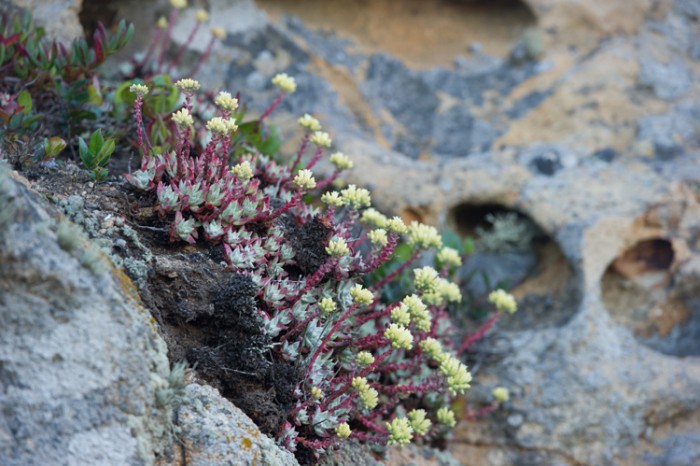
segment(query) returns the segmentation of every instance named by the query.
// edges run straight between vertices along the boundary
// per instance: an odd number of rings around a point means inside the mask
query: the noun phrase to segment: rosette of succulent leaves
[[[471,374],[452,352],[454,332],[445,309],[448,303],[462,300],[458,287],[447,279],[450,264],[437,271],[430,267],[415,268],[413,288],[394,303],[380,300],[382,288],[417,261],[419,253],[372,285],[367,276],[390,259],[398,244],[406,241],[420,251],[443,246],[435,228],[414,222],[407,226],[398,217],[387,218],[372,207],[369,191],[352,185],[336,191],[329,190],[341,170],[352,167],[352,162],[340,152],[330,154],[329,160],[335,168],[327,178],[317,181],[311,171],[333,143],[315,118],[305,114],[299,121],[305,132],[294,162],[286,166],[234,136],[242,117],[237,100],[224,91],[217,96],[218,114],[203,125],[193,117],[192,98],[199,85],[188,79],[176,83],[185,95],[183,107],[165,118],[172,135],[155,149],[149,145],[141,109],[149,84],[132,86],[142,161],[140,169],[126,177],[136,189],[153,193],[156,211],[170,222],[170,239],[174,241],[221,243],[230,270],[250,276],[258,288],[258,310],[273,344],[271,355],[296,367],[299,375],[294,404],[279,432],[278,442],[293,452],[301,445],[319,452],[347,438],[378,445],[429,442],[446,434],[456,421],[449,405],[470,386]],[[285,224],[303,225],[313,221],[324,233],[315,270],[302,270],[294,248],[285,232]],[[284,93],[293,91],[293,77],[275,77],[280,91],[274,107]]]

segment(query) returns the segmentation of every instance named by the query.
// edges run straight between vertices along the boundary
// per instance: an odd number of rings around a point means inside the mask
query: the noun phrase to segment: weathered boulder
[[[156,393],[165,385],[169,371],[165,345],[150,322],[150,314],[140,306],[130,281],[121,273],[113,273],[107,260],[66,220],[56,221],[38,199],[20,182],[12,177],[5,164],[0,164],[0,288],[0,456],[2,465],[90,465],[99,464],[142,465],[153,464],[156,456],[164,453],[170,440],[167,429],[172,412],[156,404]]]

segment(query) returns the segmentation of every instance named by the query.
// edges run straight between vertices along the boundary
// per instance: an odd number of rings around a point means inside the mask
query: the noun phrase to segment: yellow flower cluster
[[[324,193],[321,197],[322,202],[334,207],[340,207],[344,205],[344,201],[339,192],[335,191],[331,191],[333,192],[328,192]]]
[[[337,238],[329,241],[328,245],[325,249],[328,254],[335,257],[342,257],[351,253],[347,244],[343,238]]]
[[[220,91],[217,95],[215,99],[215,104],[225,111],[229,112],[233,112],[237,109],[239,104],[238,99],[234,98],[230,93],[225,91]]]
[[[438,422],[447,426],[451,428],[456,425],[455,413],[450,409],[446,407],[442,407],[438,409],[436,414]]]
[[[378,246],[382,247],[387,245],[388,239],[386,230],[379,228],[380,229],[371,230],[367,235],[371,243]]]
[[[492,394],[495,400],[499,403],[503,403],[508,401],[509,399],[509,392],[507,388],[503,387],[497,387],[493,389]]]
[[[442,265],[447,266],[451,268],[459,268],[462,264],[462,259],[458,251],[452,248],[448,247],[443,247],[438,253],[436,257],[438,262]]]
[[[441,343],[437,339],[429,337],[419,343],[419,346],[424,353],[431,359],[440,362],[444,356]]]
[[[220,136],[224,136],[237,130],[238,128],[233,118],[225,119],[219,117],[215,117],[208,121],[206,126],[208,130]]]
[[[402,306],[405,306],[416,329],[427,332],[430,331],[432,321],[432,317],[425,304],[417,295],[408,295],[402,301]]]
[[[321,125],[319,121],[308,113],[305,114],[297,120],[298,124],[303,128],[310,131],[318,131],[321,129]]]
[[[207,11],[203,9],[198,9],[195,14],[195,17],[198,23],[203,23],[209,20],[209,15]]]
[[[272,82],[277,87],[283,92],[287,93],[291,93],[295,92],[297,86],[294,78],[289,76],[285,73],[280,73],[273,77]]]
[[[410,325],[410,314],[406,305],[402,303],[393,309],[390,314],[392,321],[399,325],[406,326]]]
[[[366,305],[370,304],[374,300],[374,296],[372,292],[368,289],[364,289],[362,285],[357,284],[349,291],[354,303],[358,305]]]
[[[407,232],[407,228],[402,219],[398,216],[394,216],[386,222],[385,226],[388,231],[398,234],[403,234]]]
[[[506,311],[511,314],[515,313],[517,310],[517,303],[514,297],[509,293],[501,289],[497,289],[489,294],[488,300],[493,304],[500,310]]]
[[[411,442],[413,434],[413,430],[408,420],[403,417],[397,417],[390,422],[386,422],[385,424],[389,434],[388,445],[405,445]]]
[[[442,305],[445,301],[450,302],[461,302],[462,296],[459,287],[455,284],[441,277],[436,277],[433,288],[424,292],[422,295],[422,299],[429,305]]]
[[[369,207],[371,204],[371,197],[368,190],[363,188],[358,188],[353,183],[344,189],[340,191],[345,205],[357,209],[364,207]]]
[[[184,78],[177,81],[175,85],[184,92],[193,92],[200,89],[200,83],[196,80],[188,78]]]
[[[382,214],[374,208],[367,208],[362,214],[360,220],[364,223],[371,225],[378,228],[384,228],[388,221],[387,217]]]
[[[327,298],[322,298],[320,302],[319,303],[319,307],[323,315],[327,316],[331,314],[335,311],[337,307],[335,302],[330,298],[325,297]]]
[[[367,351],[361,351],[357,354],[356,359],[357,363],[361,365],[362,366],[367,366],[374,363],[375,359],[373,355]]]
[[[368,383],[366,378],[362,377],[354,377],[352,381],[352,387],[356,389],[361,402],[363,407],[367,409],[373,409],[377,406],[378,402],[378,392],[374,389],[370,387]]]
[[[165,16],[161,16],[157,21],[156,24],[157,28],[162,29],[166,29],[168,26],[168,21],[166,17]]]
[[[172,7],[178,9],[182,9],[186,8],[188,3],[187,0],[170,0],[170,3]]]
[[[253,177],[253,173],[249,161],[244,161],[236,165],[231,168],[231,173],[235,174],[241,181],[247,182]]]
[[[213,36],[218,39],[223,39],[226,35],[226,31],[221,27],[212,27],[210,31]]]
[[[425,410],[421,409],[414,409],[407,414],[407,416],[410,421],[410,425],[414,432],[418,435],[425,435],[429,430],[431,426],[431,421],[427,418]]]
[[[148,87],[142,84],[134,84],[129,87],[130,91],[138,96],[142,97],[148,94],[150,92],[149,91]]]
[[[312,398],[316,400],[321,400],[324,396],[323,391],[319,388],[315,386],[311,388],[310,393]]]
[[[319,147],[323,147],[328,148],[332,145],[332,141],[329,134],[327,132],[319,131],[315,131],[312,135],[310,139],[311,143],[312,143]]]
[[[426,249],[432,247],[438,248],[442,246],[442,240],[436,228],[432,226],[427,225],[414,221],[408,226],[407,239],[408,243],[422,249]]]
[[[311,171],[306,169],[301,169],[303,170],[299,170],[293,181],[295,185],[301,189],[307,190],[312,189],[316,187],[316,182]]]
[[[353,168],[354,164],[346,155],[340,152],[336,152],[331,154],[329,158],[330,162],[339,170],[347,170]]]
[[[172,119],[180,129],[192,127],[194,123],[193,119],[188,109],[182,108],[172,114]]]
[[[436,287],[439,276],[437,271],[433,268],[429,266],[425,266],[420,268],[414,269],[414,285],[419,292],[426,293],[434,292]]]
[[[447,383],[448,389],[452,395],[462,394],[466,389],[470,388],[470,382],[472,381],[472,377],[467,368],[463,363],[453,356],[445,353],[443,353],[442,360],[439,367],[440,372],[447,377]]]
[[[335,428],[336,435],[340,438],[348,438],[351,434],[351,430],[349,426],[346,422],[344,422],[340,424]]]
[[[402,325],[396,323],[392,323],[384,332],[384,337],[389,340],[393,348],[400,349],[411,350],[413,343],[413,336],[408,329],[407,329]]]

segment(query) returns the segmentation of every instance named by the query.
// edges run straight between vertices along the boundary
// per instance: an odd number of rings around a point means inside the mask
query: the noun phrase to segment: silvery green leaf
[[[284,359],[291,361],[298,359],[299,355],[299,348],[300,342],[298,341],[291,344],[290,345],[288,341],[284,341],[282,349],[282,355]]]

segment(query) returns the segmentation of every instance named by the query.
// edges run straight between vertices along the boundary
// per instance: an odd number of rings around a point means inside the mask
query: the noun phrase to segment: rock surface
[[[107,262],[70,230],[64,231],[66,223],[57,225],[43,205],[19,182],[12,178],[3,163],[0,167],[0,197],[3,207],[0,216],[0,413],[0,463],[4,465],[92,465],[99,464],[142,465],[153,464],[156,455],[163,453],[168,445],[167,422],[171,413],[156,405],[156,394],[169,372],[165,345],[150,322],[150,314],[138,305],[138,299],[127,278],[121,274],[112,275]]]
[[[35,24],[44,28],[48,37],[67,43],[76,38],[83,36],[83,28],[78,17],[82,6],[82,0],[64,0],[56,1],[34,0],[4,0],[0,2],[0,9],[8,4],[12,5],[26,11],[31,12]]]
[[[177,413],[177,423],[180,428],[178,436],[183,445],[185,453],[180,465],[203,466],[226,464],[245,466],[292,466],[298,464],[293,454],[276,446],[270,438],[260,433],[259,429],[243,412],[221,396],[214,388],[205,385],[191,384],[184,389],[183,402]]]

